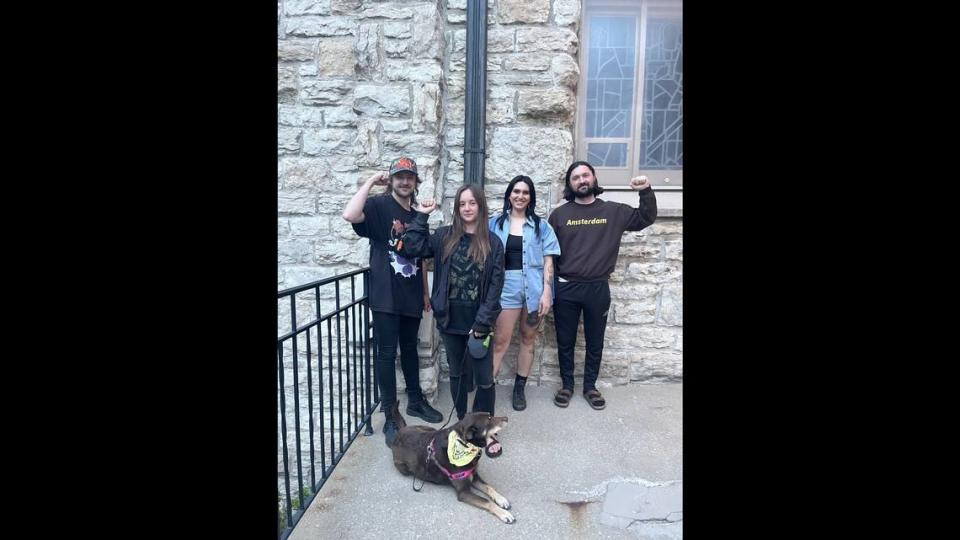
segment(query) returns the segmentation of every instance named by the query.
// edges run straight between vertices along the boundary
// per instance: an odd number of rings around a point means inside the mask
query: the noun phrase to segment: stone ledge
[[[682,190],[655,190],[658,202],[658,218],[669,217],[683,218],[682,195]],[[637,196],[635,191],[626,186],[619,186],[603,185],[605,191],[599,198],[610,201],[622,202],[636,208],[637,204]]]

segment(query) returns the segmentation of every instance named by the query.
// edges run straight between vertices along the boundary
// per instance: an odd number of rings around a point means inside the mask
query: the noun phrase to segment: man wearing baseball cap
[[[391,444],[399,429],[389,413],[397,400],[395,361],[399,343],[402,370],[408,397],[407,414],[421,418],[431,423],[440,423],[444,416],[428,404],[419,385],[419,364],[417,352],[417,336],[423,310],[430,310],[425,263],[417,258],[407,258],[396,252],[402,247],[400,240],[408,225],[418,213],[412,208],[420,181],[415,161],[409,157],[401,157],[392,162],[388,172],[378,172],[366,180],[345,207],[343,218],[352,224],[356,233],[370,240],[370,289],[368,293],[370,307],[373,312],[374,331],[378,346],[375,363],[383,409],[386,419],[383,430],[387,445]],[[383,194],[368,198],[370,190],[374,185],[388,188]]]

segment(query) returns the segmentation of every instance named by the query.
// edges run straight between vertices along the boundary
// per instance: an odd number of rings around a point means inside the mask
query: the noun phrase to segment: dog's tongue
[[[493,442],[487,445],[485,449],[486,455],[491,458],[495,458],[500,456],[502,452],[502,447],[500,443],[493,438]]]

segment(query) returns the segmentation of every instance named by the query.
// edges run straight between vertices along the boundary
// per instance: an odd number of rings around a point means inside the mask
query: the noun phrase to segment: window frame
[[[577,96],[577,118],[575,152],[577,159],[587,161],[587,143],[622,143],[626,139],[627,149],[627,164],[626,168],[599,167],[592,163],[605,188],[627,187],[631,177],[638,175],[646,175],[655,189],[659,191],[682,191],[683,170],[661,170],[639,169],[639,157],[640,131],[644,114],[642,97],[645,72],[645,56],[647,21],[651,13],[679,18],[682,26],[682,0],[641,0],[638,7],[637,0],[582,0],[581,47],[579,57],[580,78]],[[625,16],[635,19],[636,52],[635,57],[636,61],[630,132],[632,136],[628,138],[608,138],[594,137],[588,139],[585,134],[586,108],[589,66],[589,49],[591,26],[588,19],[593,16]]]

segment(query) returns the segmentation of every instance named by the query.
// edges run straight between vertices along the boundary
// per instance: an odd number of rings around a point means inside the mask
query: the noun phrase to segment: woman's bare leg
[[[532,326],[528,326],[526,322],[527,314],[527,310],[524,306],[520,319],[520,329],[521,339],[518,360],[517,374],[523,377],[528,377],[532,366],[534,345],[537,335],[537,325]]]
[[[512,309],[503,309],[497,318],[494,341],[493,372],[495,379],[499,371],[503,357],[510,344],[514,327],[520,315],[522,307]]]

